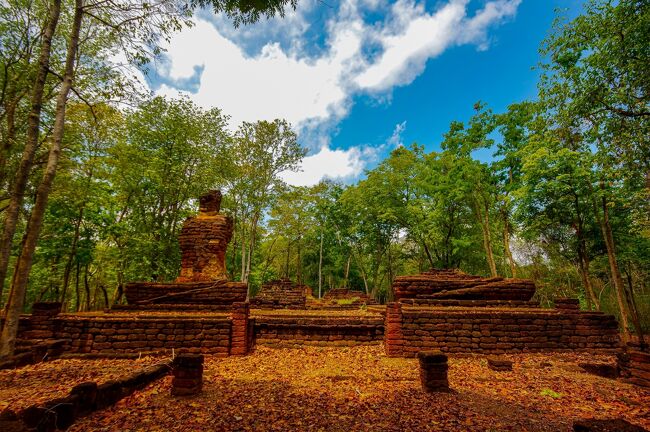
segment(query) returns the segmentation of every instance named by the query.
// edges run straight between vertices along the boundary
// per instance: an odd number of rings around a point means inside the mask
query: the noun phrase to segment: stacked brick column
[[[181,354],[174,359],[172,387],[171,392],[173,396],[180,396],[193,395],[201,392],[202,388],[203,360],[203,355],[197,354]]]
[[[449,391],[448,374],[447,376],[448,369],[447,356],[438,351],[421,351],[418,353],[418,357],[420,368],[420,379],[423,390],[430,393],[437,392],[445,392]]]
[[[402,329],[402,313],[401,304],[397,302],[387,304],[386,310],[385,333],[385,351],[388,356],[401,356],[403,353],[403,345],[404,343]]]
[[[230,355],[246,355],[248,352],[248,345],[249,315],[250,311],[249,307],[249,303],[243,302],[245,303],[234,303],[231,315],[232,321]]]

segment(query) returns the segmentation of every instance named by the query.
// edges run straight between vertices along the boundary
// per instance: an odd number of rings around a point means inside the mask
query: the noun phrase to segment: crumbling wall
[[[304,286],[295,284],[287,278],[275,280],[263,284],[259,292],[251,301],[251,305],[256,308],[269,309],[305,309],[306,297]]]
[[[399,303],[393,303],[387,306],[386,317],[386,333],[385,346],[387,354],[395,356],[414,357],[418,351],[432,349],[453,353],[482,353],[489,354],[576,350],[608,351],[617,349],[620,342],[617,322],[613,316],[595,312],[567,312],[559,310],[531,309],[428,308],[403,306]]]
[[[342,317],[310,316],[270,316],[254,317],[255,344],[276,347],[287,347],[307,345],[330,346],[351,346],[382,343],[384,335],[384,318],[380,315],[375,316],[362,317],[346,316]]]
[[[500,277],[488,278],[466,274],[458,270],[432,270],[418,275],[396,277],[393,283],[393,288],[396,300],[409,299],[417,299],[423,302],[427,300],[433,301],[450,299],[461,300],[505,300],[530,301],[535,292],[534,281],[522,279],[505,279]]]
[[[165,284],[146,282],[137,282],[125,284],[124,292],[129,304],[133,305],[141,303],[162,304],[194,304],[219,305],[228,308],[234,303],[246,301],[247,289],[246,284],[238,282],[210,281],[206,282],[174,283]]]

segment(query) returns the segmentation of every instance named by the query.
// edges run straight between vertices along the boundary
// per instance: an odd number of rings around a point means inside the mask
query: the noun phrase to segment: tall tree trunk
[[[510,222],[507,210],[506,211],[505,206],[502,210],[503,221],[504,225],[503,234],[504,250],[506,254],[509,264],[511,272],[511,277],[516,279],[517,275],[516,266],[512,254],[510,244]]]
[[[478,200],[478,198],[475,198],[475,207],[480,223],[482,231],[484,248],[486,253],[486,257],[490,270],[491,276],[494,277],[498,276],[495,260],[494,260],[491,242],[491,234],[489,224],[489,215],[488,213],[489,209],[485,207],[485,212],[481,209],[481,205]]]
[[[596,310],[600,310],[600,301],[598,297],[595,293],[591,280],[589,267],[590,267],[589,259],[587,255],[583,244],[579,249],[578,259],[579,271],[582,281],[586,291],[587,296],[589,303],[594,305],[596,308]]]
[[[635,299],[633,288],[632,275],[630,271],[626,270],[627,286],[627,293],[628,305],[631,312],[632,310],[632,318],[636,333],[639,339],[639,344],[643,347],[647,347],[641,326]]]
[[[23,203],[26,188],[34,157],[38,144],[39,138],[41,114],[44,90],[49,68],[52,39],[55,33],[59,18],[61,6],[61,0],[52,0],[48,14],[47,22],[42,37],[37,71],[32,89],[31,102],[31,108],[28,116],[26,141],[21,160],[13,186],[10,203],[5,213],[2,236],[0,240],[0,299],[1,299],[8,268],[11,251],[20,209]],[[0,355],[4,352],[0,348]]]
[[[302,264],[301,243],[301,236],[299,236],[297,242],[298,240],[297,253],[297,282],[300,286],[302,283]]]
[[[291,244],[287,239],[287,245],[285,262],[284,277],[287,278],[289,277],[289,270],[290,256]]]
[[[79,213],[77,220],[75,222],[75,226],[74,235],[70,251],[66,265],[64,269],[64,274],[62,291],[61,300],[60,300],[63,306],[65,303],[65,298],[69,284],[70,276],[72,270],[72,266],[74,259],[76,255],[77,247],[80,231],[80,226],[83,219],[83,214],[84,210],[83,205]]]
[[[245,282],[246,262],[246,246],[244,225],[242,223],[241,236],[241,272],[240,281]]]
[[[623,328],[623,341],[627,342],[629,339],[628,319],[625,305],[626,301],[625,290],[622,279],[616,256],[615,247],[611,226],[609,219],[609,213],[606,198],[603,193],[602,200],[602,218],[598,217],[602,233],[605,241],[612,280],[616,292],[617,300],[621,316],[621,324]]]
[[[251,229],[248,252],[247,258],[246,265],[245,277],[244,282],[248,284],[249,278],[251,271],[251,266],[253,253],[255,246],[257,225],[258,221],[258,217],[259,216],[255,215]]]
[[[36,244],[41,228],[50,190],[55,176],[61,150],[61,145],[64,131],[66,107],[68,95],[72,85],[78,48],[79,37],[83,15],[83,0],[76,0],[74,17],[70,35],[63,79],[57,100],[52,140],[48,160],[42,180],[37,191],[35,203],[27,225],[25,242],[17,262],[12,283],[12,295],[8,300],[8,304],[5,324],[2,330],[0,356],[12,355],[14,351],[20,314],[23,309],[28,279],[32,264]]]
[[[351,254],[348,254],[344,276],[344,288],[348,289],[349,274],[351,258]]]
[[[322,295],[322,273],[323,251],[323,233],[321,229],[320,247],[319,252],[318,280],[318,298],[320,299]]]
[[[86,296],[85,301],[85,311],[89,311],[91,309],[90,304],[91,299],[90,288],[88,278],[88,264],[86,264],[84,270],[84,287]]]
[[[435,268],[435,264],[427,244],[426,245],[426,240],[422,239],[422,244],[427,258],[429,262],[430,266],[431,269]]]
[[[80,263],[78,260],[76,264],[75,281],[75,312],[79,312],[81,308],[81,298],[79,286],[80,280]]]
[[[102,284],[99,285],[99,286],[102,291],[105,307],[105,308],[109,308],[110,306],[108,294],[106,287]]]

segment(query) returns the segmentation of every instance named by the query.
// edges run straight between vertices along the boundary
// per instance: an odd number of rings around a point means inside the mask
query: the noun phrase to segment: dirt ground
[[[253,356],[218,358],[206,357],[203,392],[199,396],[174,398],[170,395],[171,377],[167,377],[121,401],[114,407],[80,420],[72,427],[73,431],[399,431],[570,431],[573,420],[579,418],[621,418],[650,429],[650,392],[616,381],[589,375],[576,366],[579,361],[614,361],[613,357],[581,354],[538,354],[505,356],[514,361],[513,372],[495,372],[488,369],[486,357],[450,357],[449,377],[452,393],[428,395],[420,390],[417,359],[386,358],[380,345],[349,348],[257,349]]]
[[[144,357],[137,360],[105,359],[74,359],[58,360],[30,365],[16,369],[0,370],[0,412],[8,407],[17,412],[23,408],[57,398],[67,396],[74,385],[86,381],[93,381],[101,383],[117,378],[155,363],[160,360],[149,357]]]

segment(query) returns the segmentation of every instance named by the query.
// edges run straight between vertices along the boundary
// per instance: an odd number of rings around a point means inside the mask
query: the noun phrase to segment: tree
[[[159,38],[178,28],[185,18],[189,18],[192,7],[210,4],[217,10],[223,10],[235,18],[236,24],[256,21],[262,12],[268,16],[282,11],[286,1],[264,3],[220,1],[198,2],[187,4],[164,0],[152,5],[147,3],[125,1],[120,3],[97,1],[75,0],[71,27],[68,34],[65,64],[62,72],[59,76],[61,83],[57,98],[47,164],[36,194],[36,200],[29,218],[27,229],[14,272],[11,291],[7,301],[6,318],[2,331],[2,345],[0,349],[0,357],[13,353],[19,315],[23,308],[28,276],[32,265],[34,252],[46,209],[48,197],[56,174],[64,132],[67,100],[74,82],[81,51],[83,23],[84,17],[88,17],[91,24],[101,25],[111,30],[103,52],[117,45],[133,47],[132,51],[127,50],[127,55],[141,62],[148,60],[147,53],[159,51],[156,43]],[[26,187],[40,133],[41,111],[45,83],[48,73],[52,72],[50,65],[52,43],[58,24],[62,6],[61,0],[52,0],[43,34],[37,72],[32,89],[32,108],[30,112],[26,144],[4,223],[0,257],[0,284],[4,284],[9,262],[9,256]],[[91,63],[102,59],[89,57]],[[97,34],[90,32],[89,41]]]
[[[114,171],[111,179],[119,206],[119,233],[114,239],[124,251],[139,256],[140,260],[132,260],[125,256],[124,269],[129,278],[152,280],[167,280],[175,278],[181,258],[176,238],[183,221],[193,210],[194,199],[224,180],[221,167],[227,164],[227,151],[230,138],[226,130],[227,118],[219,109],[203,110],[187,99],[172,100],[156,97],[125,116],[125,140],[110,148],[111,160]]]
[[[640,326],[633,299],[627,297],[618,262],[616,242],[613,232],[610,215],[611,196],[608,192],[609,186],[630,175],[650,178],[650,79],[647,72],[647,65],[650,60],[650,6],[644,1],[615,2],[610,0],[592,0],[585,6],[585,13],[568,22],[560,18],[555,24],[555,31],[545,42],[542,52],[549,59],[542,64],[544,72],[540,86],[540,97],[547,110],[547,116],[560,128],[569,129],[576,135],[584,153],[593,147],[597,149],[595,164],[600,168],[598,186],[593,188],[592,195],[594,214],[601,229],[606,248],[611,278],[616,291],[625,335],[627,328],[626,305],[638,331]],[[647,181],[643,194],[650,194],[650,186]]]
[[[234,244],[241,248],[240,263],[240,280],[247,283],[251,271],[254,253],[258,235],[258,227],[268,209],[282,190],[283,184],[280,174],[285,171],[297,169],[305,151],[297,142],[297,136],[285,120],[274,120],[273,122],[261,121],[254,123],[242,123],[231,142],[228,152],[231,156],[230,166],[226,169],[230,174],[229,179],[224,181],[225,188],[230,197],[237,230]],[[232,253],[236,253],[235,247]]]

